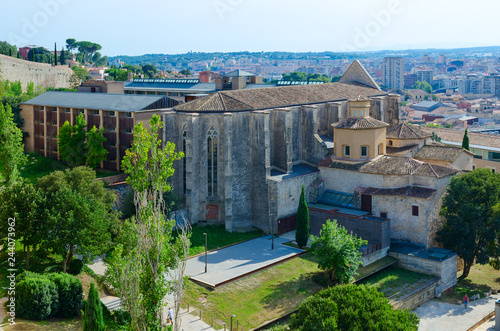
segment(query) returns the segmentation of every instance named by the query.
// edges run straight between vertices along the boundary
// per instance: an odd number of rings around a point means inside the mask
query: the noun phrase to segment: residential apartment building
[[[423,82],[423,81],[428,82],[431,86],[433,83],[433,71],[431,70],[419,70],[421,71],[417,71],[417,80]]]
[[[382,84],[386,87],[392,89],[404,89],[404,59],[400,57],[387,57],[383,59],[382,69],[383,67]]]
[[[59,159],[57,137],[59,130],[66,121],[73,125],[77,116],[82,113],[89,127],[104,128],[104,134],[107,140],[104,146],[109,153],[106,159],[101,166],[106,169],[113,170],[120,170],[121,161],[126,149],[130,148],[133,138],[133,127],[142,120],[146,125],[151,116],[167,106],[167,98],[162,96],[131,95],[102,93],[75,92],[60,92],[50,91],[23,103],[21,114],[24,120],[23,131],[28,133],[25,143],[25,151],[34,152],[49,158]]]

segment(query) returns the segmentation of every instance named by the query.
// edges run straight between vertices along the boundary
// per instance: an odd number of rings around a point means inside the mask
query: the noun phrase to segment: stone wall
[[[439,284],[439,278],[435,277],[412,292],[400,298],[394,300],[390,302],[394,309],[400,309],[402,310],[407,309],[412,310],[431,299],[435,297],[436,292],[436,288]]]
[[[69,80],[74,71],[67,66],[61,66],[53,67],[52,65],[43,63],[37,63],[15,58],[0,54],[0,78],[5,80],[14,81],[21,81],[23,89],[26,91],[27,84],[30,82],[44,87],[63,88],[70,88],[71,86]]]
[[[457,283],[457,256],[456,254],[449,258],[443,261],[438,261],[420,257],[402,254],[389,251],[388,255],[397,259],[399,267],[417,272],[424,273],[436,276],[441,279],[441,291],[444,291]]]

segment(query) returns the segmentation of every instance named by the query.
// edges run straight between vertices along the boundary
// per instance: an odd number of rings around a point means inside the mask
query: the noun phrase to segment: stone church
[[[210,223],[223,223],[228,231],[243,231],[255,227],[276,233],[279,221],[296,213],[302,184],[306,188],[309,201],[319,198],[323,187],[317,183],[320,174],[318,164],[327,157],[333,146],[333,123],[349,118],[349,100],[358,97],[369,98],[370,114],[374,119],[392,125],[399,124],[399,97],[383,92],[359,62],[355,60],[338,83],[275,87],[269,88],[222,91],[175,107],[164,113],[164,141],[174,142],[179,150],[183,151],[186,157],[176,162],[173,186],[184,199],[191,222],[206,220]]]

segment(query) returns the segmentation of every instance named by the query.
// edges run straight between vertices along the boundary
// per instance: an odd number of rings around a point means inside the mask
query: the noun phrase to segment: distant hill
[[[491,53],[494,56],[500,56],[500,46],[488,46],[486,47],[478,47],[447,49],[427,48],[429,49],[388,50],[364,52],[350,52],[346,53],[332,52],[327,51],[323,52],[232,52],[225,53],[221,52],[210,53],[200,52],[192,52],[181,54],[147,54],[139,56],[131,56],[123,55],[112,57],[108,57],[110,61],[117,59],[124,61],[128,64],[134,65],[143,64],[153,64],[162,70],[168,62],[177,68],[186,68],[189,62],[212,60],[216,58],[221,58],[223,59],[247,57],[251,58],[282,59],[348,59],[346,60],[373,58],[382,58],[386,56],[393,55],[412,57],[420,57],[426,54],[433,56],[437,56],[440,54],[445,54],[449,57],[456,58],[460,58],[477,54]]]

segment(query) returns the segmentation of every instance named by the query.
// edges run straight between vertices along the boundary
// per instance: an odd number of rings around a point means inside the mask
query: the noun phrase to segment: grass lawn
[[[20,171],[22,177],[29,179],[32,183],[36,183],[39,178],[44,176],[54,171],[59,170],[63,170],[69,167],[65,163],[52,159],[44,157],[36,153],[28,153],[28,160],[27,164],[22,167]]]
[[[378,291],[384,293],[385,297],[389,297],[396,289],[401,288],[408,287],[417,282],[423,279],[430,279],[434,277],[432,276],[415,272],[391,266],[391,267],[381,271],[357,283],[358,284],[364,284],[371,287],[375,287]]]
[[[234,328],[237,319],[240,326],[246,330],[256,327],[264,322],[278,317],[295,309],[304,299],[320,290],[321,286],[315,283],[312,279],[313,275],[320,273],[313,255],[306,254],[232,283],[212,291],[197,285],[191,282],[187,285],[184,306],[185,308],[189,302],[191,313],[198,314],[202,309],[202,319],[209,324],[214,323],[214,328],[223,329],[222,321],[226,323],[226,328],[229,327],[231,314],[236,314],[233,324]]]
[[[203,233],[207,233],[207,238],[208,250],[211,250],[223,247],[243,241],[263,236],[265,234],[260,230],[243,233],[226,231],[224,225],[216,226],[212,225],[204,226],[195,225],[192,229],[190,253],[191,256],[204,252],[205,248],[205,241]]]
[[[46,321],[31,321],[18,318],[15,319],[16,325],[7,325],[5,328],[6,331],[67,331],[82,330],[83,325],[80,317],[75,318],[63,319],[57,318],[53,318]]]
[[[467,293],[469,297],[478,294],[482,297],[484,297],[484,293],[490,291],[490,289],[500,289],[500,270],[496,270],[489,265],[479,265],[477,264],[472,266],[469,274],[467,278],[462,280],[457,280],[457,284],[451,289],[443,293],[440,300],[449,303],[456,304],[458,300],[462,300],[465,294]],[[462,271],[457,272],[457,278],[461,276]]]

